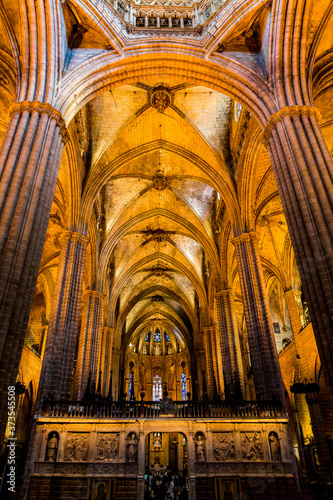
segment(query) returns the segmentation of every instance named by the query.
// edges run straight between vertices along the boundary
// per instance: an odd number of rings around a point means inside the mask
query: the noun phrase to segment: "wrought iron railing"
[[[223,401],[219,402],[197,401],[177,401],[163,400],[159,402],[149,401],[85,402],[81,401],[50,401],[46,402],[41,416],[49,417],[92,418],[156,418],[160,417],[191,418],[268,418],[284,417],[285,414],[280,405],[274,402],[270,402],[250,401],[246,402],[230,403]]]

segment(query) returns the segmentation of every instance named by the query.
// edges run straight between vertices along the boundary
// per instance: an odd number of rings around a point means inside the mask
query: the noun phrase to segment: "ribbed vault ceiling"
[[[87,104],[75,119],[78,126],[81,155],[86,166],[85,202],[88,206],[94,201],[101,235],[100,256],[97,281],[102,284],[107,274],[110,293],[110,313],[117,330],[117,337],[129,343],[139,334],[143,336],[158,320],[165,331],[172,333],[188,345],[193,343],[193,335],[198,323],[197,305],[207,302],[207,283],[211,265],[218,267],[218,255],[212,223],[214,212],[223,196],[214,185],[214,176],[219,175],[233,189],[230,173],[229,142],[231,98],[205,88],[164,82],[165,88],[169,88],[173,102],[161,113],[150,104],[151,83],[139,82],[135,85],[126,85],[101,94]]]

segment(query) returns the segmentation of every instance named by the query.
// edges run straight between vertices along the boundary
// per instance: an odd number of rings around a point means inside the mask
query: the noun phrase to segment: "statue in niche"
[[[47,456],[46,460],[55,462],[56,460],[58,445],[58,440],[57,435],[56,433],[52,433],[51,437],[48,442],[47,447]]]
[[[201,434],[199,434],[197,438],[196,445],[197,462],[203,462],[205,461],[204,452],[204,442],[203,442]]]
[[[149,346],[146,342],[143,347],[143,355],[148,355],[149,353]]]
[[[143,363],[140,363],[139,370],[139,374],[140,390],[145,390],[145,368]]]
[[[134,433],[132,433],[130,437],[130,439],[128,443],[127,455],[129,463],[130,462],[134,462],[136,461],[137,453],[137,441],[136,434]]]
[[[268,436],[272,462],[273,461],[281,461],[281,452],[279,440],[277,434],[273,432],[270,432],[269,437]]]
[[[172,363],[170,367],[170,386],[171,390],[174,390],[175,388],[175,367],[176,369],[175,363]]]
[[[261,441],[260,432],[249,432],[247,433],[240,433],[244,436],[241,443],[242,451],[242,457],[247,460],[256,461],[263,460],[263,456],[262,445]]]
[[[155,342],[153,350],[153,354],[156,356],[160,356],[162,353],[162,348],[160,344],[156,343]]]

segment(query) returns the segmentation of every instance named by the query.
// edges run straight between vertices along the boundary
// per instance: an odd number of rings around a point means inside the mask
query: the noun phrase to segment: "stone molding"
[[[319,111],[316,107],[295,105],[293,106],[286,106],[282,108],[271,116],[267,124],[263,133],[262,139],[262,143],[266,146],[271,136],[273,131],[278,123],[282,121],[287,117],[304,117],[302,116],[311,117],[315,117],[319,121],[321,116]]]
[[[55,120],[59,129],[63,144],[66,144],[69,138],[69,135],[67,131],[66,124],[62,116],[61,112],[48,103],[44,103],[37,101],[23,101],[19,102],[16,102],[11,105],[9,109],[10,118],[13,114],[18,113],[22,114],[24,111],[28,111],[30,113],[37,112],[41,115],[45,113],[51,118]]]

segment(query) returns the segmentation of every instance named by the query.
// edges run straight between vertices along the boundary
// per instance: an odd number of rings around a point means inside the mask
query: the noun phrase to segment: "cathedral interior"
[[[1,499],[142,500],[146,499],[231,500],[329,500],[333,494],[333,5],[329,0],[0,0],[0,385]]]

